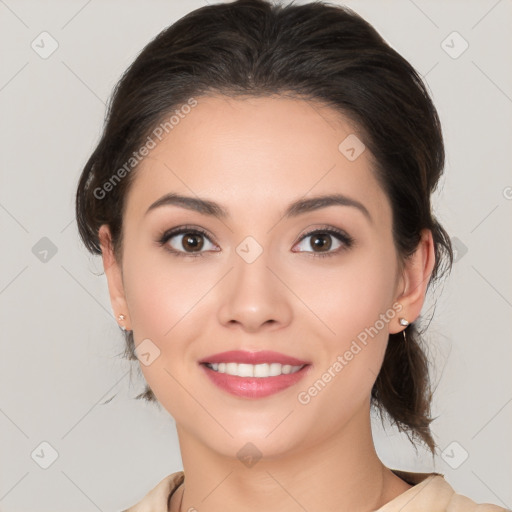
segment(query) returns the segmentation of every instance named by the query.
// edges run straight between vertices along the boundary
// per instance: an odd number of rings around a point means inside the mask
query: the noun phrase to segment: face
[[[174,416],[179,430],[218,453],[232,457],[248,441],[268,457],[303,450],[341,432],[350,421],[368,422],[370,392],[382,363],[389,332],[396,332],[402,304],[396,303],[403,288],[392,233],[392,207],[372,172],[371,156],[356,137],[354,126],[327,107],[300,99],[199,97],[198,103],[151,152],[137,170],[127,197],[123,228],[123,261],[109,269],[109,286],[115,307],[122,307],[138,348],[142,372],[160,403]],[[198,208],[168,199],[168,193],[216,203],[217,207]],[[315,198],[338,195],[335,202],[311,202]],[[121,283],[116,286],[116,270]]]

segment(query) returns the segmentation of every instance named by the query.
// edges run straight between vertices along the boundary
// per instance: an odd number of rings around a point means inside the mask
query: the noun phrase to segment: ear
[[[116,320],[122,329],[131,330],[130,319],[124,289],[121,268],[115,257],[112,242],[110,229],[107,224],[103,224],[100,228],[98,233],[102,254],[104,270],[107,280],[111,304]],[[125,318],[118,318],[121,314]]]
[[[410,324],[417,319],[424,303],[427,288],[435,263],[435,255],[433,238],[431,230],[425,229],[421,231],[421,237],[416,251],[405,261],[402,275],[399,281],[398,290],[404,290],[401,294],[396,297],[396,301],[402,305],[402,308],[396,317],[396,321],[390,327],[390,333],[396,333],[401,331],[405,328],[399,323],[399,318],[405,318]]]

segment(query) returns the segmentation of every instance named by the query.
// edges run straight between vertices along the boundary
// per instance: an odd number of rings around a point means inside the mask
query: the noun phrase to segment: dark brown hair
[[[370,24],[348,8],[318,2],[301,5],[275,5],[263,0],[239,0],[233,3],[206,6],[191,12],[163,31],[145,47],[117,84],[110,101],[102,137],[81,173],[76,198],[76,211],[79,233],[87,248],[94,253],[101,254],[98,231],[103,223],[110,225],[114,250],[118,259],[122,259],[122,221],[126,195],[135,172],[125,165],[159,125],[193,97],[212,94],[256,96],[281,95],[317,101],[335,110],[354,124],[374,159],[376,176],[390,200],[393,214],[393,238],[402,264],[419,245],[421,229],[430,229],[433,234],[436,261],[428,287],[452,266],[453,258],[450,238],[431,212],[431,194],[436,188],[444,166],[444,147],[439,119],[424,83],[411,65],[385,42]],[[430,408],[432,396],[428,365],[419,330],[412,322],[406,329],[407,343],[401,333],[391,334],[382,367],[372,390],[372,404],[412,440],[422,440],[434,454],[436,446],[430,428]],[[135,359],[133,333],[127,331],[125,357]],[[157,401],[148,385],[137,398]],[[113,182],[114,171],[125,168],[121,178]]]

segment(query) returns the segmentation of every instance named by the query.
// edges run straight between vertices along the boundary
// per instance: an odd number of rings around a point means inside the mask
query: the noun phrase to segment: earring
[[[409,321],[408,321],[404,318],[399,318],[399,322],[401,326],[407,327],[410,323]],[[402,332],[404,340],[404,342],[407,342],[406,333],[405,334],[406,329],[403,329]]]
[[[125,316],[124,314],[120,314],[119,316],[118,314],[118,320],[122,322],[123,321],[124,321],[126,317]],[[123,331],[127,330],[126,329],[125,327],[121,325],[122,326],[120,326]]]

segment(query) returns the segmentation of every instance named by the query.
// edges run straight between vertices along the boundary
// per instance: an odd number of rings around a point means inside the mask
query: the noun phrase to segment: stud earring
[[[407,327],[410,323],[409,321],[408,321],[404,318],[399,318],[399,322],[401,326]],[[404,340],[404,343],[407,343],[406,333],[406,329],[403,329],[402,332]]]
[[[126,317],[125,316],[124,314],[120,314],[119,316],[118,314],[118,319],[120,322],[124,321]],[[126,331],[126,328],[122,325],[120,326],[123,331]]]

